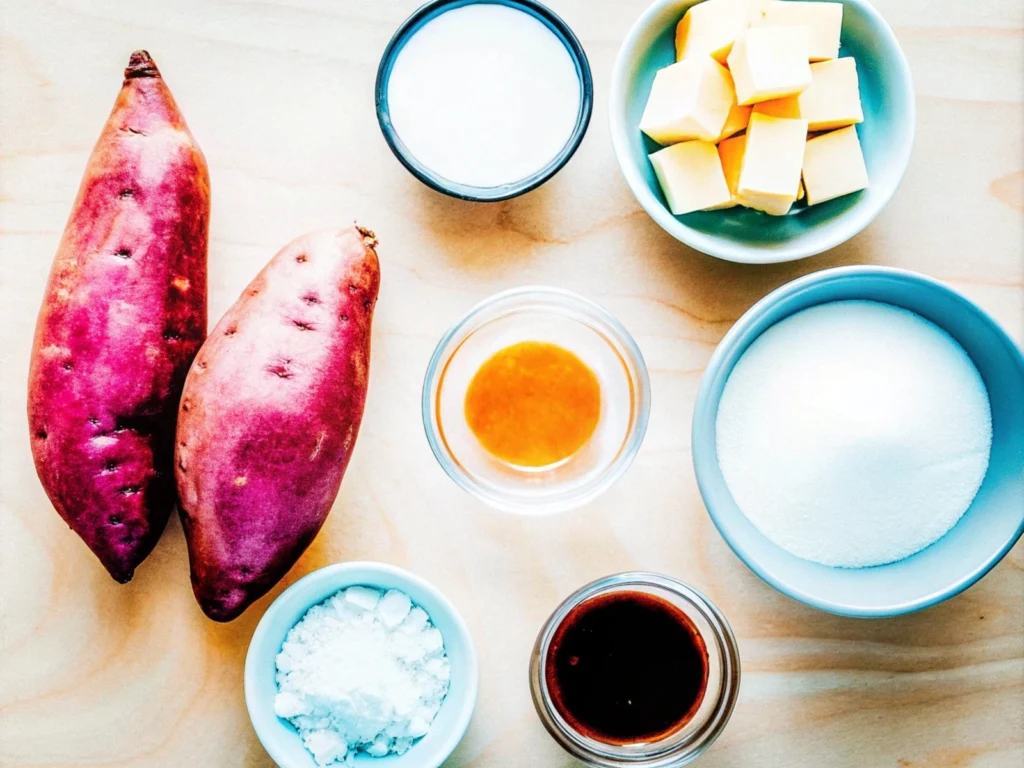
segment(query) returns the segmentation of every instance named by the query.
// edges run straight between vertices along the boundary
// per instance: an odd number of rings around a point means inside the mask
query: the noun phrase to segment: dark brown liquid
[[[708,677],[708,656],[706,646],[696,627],[680,609],[661,598],[643,592],[629,591],[594,597],[575,607],[556,630],[546,657],[546,682],[555,708],[571,727],[585,736],[607,743],[620,745],[658,740],[681,728],[694,716],[704,698]]]

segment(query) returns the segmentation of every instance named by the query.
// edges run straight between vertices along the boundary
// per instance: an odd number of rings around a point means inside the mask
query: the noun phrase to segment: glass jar
[[[533,650],[530,665],[531,692],[538,715],[553,738],[569,753],[584,763],[595,768],[674,768],[688,764],[702,754],[722,732],[731,715],[737,699],[740,679],[740,662],[737,642],[726,619],[715,605],[697,590],[675,579],[654,573],[630,572],[606,577],[581,588],[562,603],[542,627]],[[546,668],[551,643],[560,625],[578,605],[594,598],[620,592],[638,592],[648,594],[665,601],[682,611],[698,631],[706,646],[708,674],[706,691],[696,713],[678,728],[654,740],[621,745],[602,742],[581,733],[567,722],[558,711],[548,690]]]

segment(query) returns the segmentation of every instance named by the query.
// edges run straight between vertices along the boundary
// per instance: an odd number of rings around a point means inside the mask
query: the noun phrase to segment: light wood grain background
[[[696,488],[689,456],[690,415],[699,377],[717,341],[742,312],[765,293],[798,275],[843,263],[888,264],[924,272],[949,282],[996,316],[1020,343],[1024,333],[1024,4],[999,0],[879,0],[909,57],[917,86],[919,123],[912,167],[893,203],[861,236],[829,253],[801,263],[768,267],[737,266],[694,253],[663,234],[634,202],[616,168],[606,124],[607,89],[615,51],[645,0],[550,0],[583,40],[596,77],[595,117],[579,153],[551,183],[520,200],[476,206],[444,198],[417,184],[389,153],[375,122],[372,91],[377,62],[389,36],[420,0],[177,1],[1,0],[0,25],[0,762],[4,768],[266,767],[272,765],[251,731],[241,694],[245,645],[270,597],[226,627],[205,620],[192,598],[181,528],[175,520],[132,584],[117,586],[53,512],[33,473],[24,405],[29,348],[44,281],[90,149],[112,105],[130,50],[144,46],[155,56],[210,164],[212,177],[211,316],[215,321],[275,250],[305,230],[359,221],[379,234],[383,284],[375,327],[370,396],[360,441],[332,516],[316,541],[278,590],[321,565],[357,557],[402,564],[439,585],[461,609],[476,638],[483,676],[476,718],[449,768],[567,768],[575,764],[547,737],[532,709],[526,681],[527,658],[538,626],[564,596],[588,580],[622,569],[655,569],[690,581],[719,602],[740,638],[745,671],[734,720],[701,766],[985,768],[1024,765],[1024,548],[1019,546],[980,584],[938,608],[896,620],[869,622],[830,617],[790,601],[761,583],[735,558],[710,525]],[[651,369],[654,401],[648,437],[630,473],[602,499],[576,512],[540,521],[492,513],[459,491],[437,468],[421,431],[418,400],[422,374],[437,338],[464,310],[494,291],[525,283],[546,283],[578,291],[609,307],[636,336]]]

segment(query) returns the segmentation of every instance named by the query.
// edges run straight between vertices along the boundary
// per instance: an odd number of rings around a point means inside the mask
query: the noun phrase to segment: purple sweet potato
[[[374,234],[356,226],[337,232],[317,232],[298,238],[278,253],[247,288],[208,337],[187,377],[177,426],[176,471],[182,521],[188,545],[193,591],[205,614],[217,621],[232,621],[284,576],[320,530],[337,496],[359,430],[367,392],[372,316],[380,281]]]
[[[92,550],[116,581],[126,582],[156,544],[176,500],[173,472],[174,430],[180,396],[187,371],[205,336],[207,307],[207,253],[210,205],[208,167],[154,62],[144,50],[132,54],[118,98],[88,162],[84,178],[53,263],[37,325],[29,375],[28,406],[32,451],[40,481],[58,513]]]

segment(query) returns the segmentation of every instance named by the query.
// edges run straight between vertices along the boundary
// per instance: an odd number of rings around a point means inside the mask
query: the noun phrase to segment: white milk
[[[435,173],[451,181],[478,187],[491,187],[516,182],[540,170],[560,152],[573,132],[580,106],[581,86],[574,63],[564,44],[546,25],[527,13],[502,5],[480,4],[460,7],[440,14],[415,32],[398,54],[388,83],[388,101],[393,128],[414,157]]]

